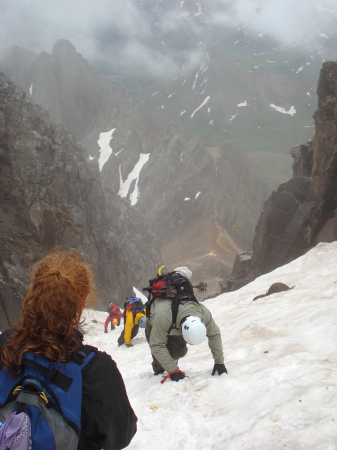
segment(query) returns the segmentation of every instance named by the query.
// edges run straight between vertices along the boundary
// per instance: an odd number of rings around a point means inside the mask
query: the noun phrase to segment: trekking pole
[[[199,284],[195,286],[192,287],[195,288],[201,293],[207,291],[207,284],[204,282],[199,282]]]

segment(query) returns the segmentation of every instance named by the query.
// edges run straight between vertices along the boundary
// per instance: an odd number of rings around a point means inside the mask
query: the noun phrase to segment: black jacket
[[[78,450],[119,450],[128,446],[137,430],[137,418],[130,404],[122,377],[115,363],[107,353],[98,351],[93,358],[82,371],[82,381],[83,385],[82,392],[81,433]],[[3,343],[6,337],[7,332],[0,335],[0,356]],[[0,359],[0,371],[3,366]]]

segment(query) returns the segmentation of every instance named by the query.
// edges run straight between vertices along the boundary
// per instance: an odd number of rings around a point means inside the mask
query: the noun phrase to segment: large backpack
[[[73,450],[77,449],[81,428],[82,388],[82,371],[97,353],[97,348],[85,345],[73,355],[72,361],[65,363],[51,363],[46,359],[30,353],[24,355],[22,366],[22,372],[17,378],[12,378],[4,369],[0,370],[0,426],[10,428],[9,421],[14,418],[13,411],[17,415],[24,413],[24,417],[29,416],[31,427],[32,449],[37,450]],[[15,431],[12,426],[11,433]]]
[[[131,303],[132,305],[132,309],[134,320],[137,314],[137,313],[141,312],[141,313],[145,314],[145,306],[141,300],[142,299],[131,297],[125,299],[128,300],[125,302],[124,307],[124,323],[126,323],[126,306]]]
[[[193,286],[187,278],[177,272],[171,272],[166,274],[160,275],[149,281],[149,287],[143,289],[143,291],[147,291],[149,294],[148,300],[146,304],[146,316],[150,318],[150,312],[153,301],[157,298],[172,298],[172,324],[169,330],[169,333],[172,328],[176,328],[176,322],[180,301],[192,301],[198,303],[198,301],[194,295],[193,290]]]

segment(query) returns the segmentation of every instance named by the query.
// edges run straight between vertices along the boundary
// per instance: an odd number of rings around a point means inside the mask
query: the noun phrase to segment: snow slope
[[[337,272],[337,242],[329,244],[320,244],[302,257],[258,279],[236,292],[224,294],[205,302],[221,330],[226,364],[229,375],[211,377],[213,362],[207,342],[195,347],[190,346],[187,356],[180,361],[180,368],[190,377],[177,383],[168,380],[162,385],[159,378],[152,373],[150,352],[143,331],[134,339],[134,348],[118,347],[116,342],[122,326],[107,334],[102,333],[106,313],[85,310],[85,341],[111,354],[123,376],[131,403],[139,419],[138,431],[128,449],[229,449],[312,449],[337,450]],[[295,287],[291,290],[252,301],[255,296],[263,293],[276,281]]]

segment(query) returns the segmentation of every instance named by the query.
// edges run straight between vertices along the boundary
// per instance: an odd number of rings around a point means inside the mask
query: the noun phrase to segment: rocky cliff
[[[239,275],[242,265],[238,264],[232,275],[234,279],[243,278],[247,281],[283,265],[300,256],[320,242],[331,242],[337,239],[337,106],[336,102],[337,90],[337,62],[325,62],[321,70],[317,88],[318,102],[318,110],[314,113],[315,129],[315,135],[312,141],[307,144],[294,147],[291,152],[294,159],[293,170],[294,177],[288,182],[281,185],[264,204],[264,208],[257,225],[253,245],[253,253],[251,264],[247,266],[244,274]]]
[[[28,96],[47,110],[52,120],[56,121],[72,132],[77,140],[82,140],[93,118],[98,115],[106,100],[106,96],[99,73],[78,53],[73,45],[68,40],[60,40],[55,43],[51,54],[42,51],[38,56],[32,52],[16,47],[7,50],[0,65],[0,69],[15,83],[19,85],[26,91]]]
[[[62,126],[50,121],[48,114],[26,96],[25,92],[0,73],[0,204],[1,208],[0,229],[0,261],[1,269],[0,292],[0,330],[17,318],[23,293],[27,280],[27,268],[52,248],[79,248],[93,266],[97,276],[101,306],[112,300],[122,304],[126,295],[132,295],[132,286],[140,286],[148,280],[160,262],[159,254],[156,250],[154,237],[146,229],[138,211],[133,211],[132,224],[128,228],[129,216],[124,212],[124,226],[120,222],[121,211],[127,207],[114,202],[112,196],[106,200],[102,187],[97,160],[90,161],[83,147],[79,146],[71,133],[64,130]],[[127,232],[125,240],[121,241],[118,235],[122,225]]]
[[[206,147],[198,138],[190,137],[180,123],[172,122],[162,127],[157,126],[140,104],[135,106],[118,89],[111,92],[105,90],[97,74],[75,50],[69,42],[63,40],[56,43],[51,55],[43,53],[37,57],[31,69],[33,89],[26,87],[26,93],[48,110],[52,118],[57,118],[71,130],[87,150],[88,157],[99,163],[105,198],[120,196],[127,202],[130,208],[141,211],[148,226],[157,236],[163,260],[171,270],[177,265],[190,265],[193,271],[200,269],[201,274],[218,262],[230,268],[239,249],[251,246],[255,225],[265,200],[271,191],[270,185],[263,179],[258,168],[254,166],[236,145],[228,143],[220,146]],[[84,101],[92,104],[92,109],[87,109],[76,100],[82,96]],[[118,240],[123,243],[123,248],[129,248],[123,236],[119,234]],[[13,66],[8,52],[6,59],[6,68]],[[20,56],[16,50],[13,55],[15,62]],[[122,217],[132,213],[125,208]],[[82,124],[85,131],[81,131],[76,124]],[[71,118],[65,114],[71,110]],[[109,140],[103,144],[104,138]]]

